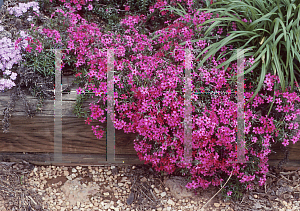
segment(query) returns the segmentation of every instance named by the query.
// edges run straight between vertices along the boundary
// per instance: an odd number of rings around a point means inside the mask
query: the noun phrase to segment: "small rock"
[[[112,174],[112,172],[111,171],[107,171],[106,173],[108,176]]]
[[[159,190],[156,188],[154,188],[155,193],[158,194],[159,194]]]
[[[63,171],[67,171],[68,169],[68,167],[63,167],[62,169]]]
[[[167,191],[170,189],[171,194],[177,199],[179,200],[180,199],[193,197],[194,194],[193,194],[192,190],[188,189],[185,187],[188,182],[187,182],[186,178],[182,177],[175,176],[165,180],[164,182],[166,187],[165,190]]]
[[[104,194],[103,192],[104,196],[108,196],[109,194],[109,192],[105,192]]]
[[[111,170],[113,175],[114,176],[118,174],[118,172],[119,172],[117,167],[116,167]]]
[[[256,194],[252,196],[256,199],[258,198],[258,195],[257,196]]]
[[[118,186],[123,186],[125,184],[121,183],[118,183]]]
[[[106,210],[109,208],[110,208],[110,204],[105,204],[103,208]]]
[[[148,180],[144,177],[140,180],[142,182],[146,182]]]
[[[125,182],[127,179],[127,177],[122,177],[121,181],[119,182]]]
[[[66,171],[64,171],[64,176],[69,176],[69,171],[64,170]]]
[[[175,204],[175,202],[170,199],[167,201],[168,204],[174,206]]]
[[[74,168],[72,168],[72,172],[74,173],[78,171]]]
[[[134,199],[134,194],[132,191],[126,201],[128,205],[131,205],[133,203]]]
[[[36,171],[38,170],[36,166],[33,170],[33,172],[38,172]]]
[[[162,192],[161,194],[161,198],[162,197],[166,196],[166,192]]]
[[[214,203],[214,206],[218,208],[219,206],[220,208],[220,203]]]

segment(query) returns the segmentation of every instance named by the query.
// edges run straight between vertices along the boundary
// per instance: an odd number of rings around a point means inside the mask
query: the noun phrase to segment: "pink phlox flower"
[[[285,140],[281,143],[285,146],[289,145],[289,140],[287,139],[283,139]]]

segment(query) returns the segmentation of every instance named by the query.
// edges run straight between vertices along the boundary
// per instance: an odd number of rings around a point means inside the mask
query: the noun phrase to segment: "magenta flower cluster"
[[[114,65],[117,70],[114,75],[115,89],[114,95],[115,101],[115,127],[126,132],[138,132],[139,136],[134,142],[134,146],[140,159],[152,164],[156,171],[164,171],[170,174],[179,169],[187,171],[192,180],[185,186],[194,189],[199,187],[206,188],[210,185],[219,186],[224,180],[221,175],[233,173],[240,183],[247,184],[247,188],[251,188],[254,181],[258,181],[260,185],[264,184],[266,179],[265,174],[268,170],[267,162],[270,151],[270,145],[276,138],[286,146],[291,139],[295,143],[300,137],[300,131],[295,136],[275,138],[280,136],[279,127],[275,128],[276,118],[256,115],[256,108],[273,100],[268,92],[273,91],[275,82],[279,79],[268,73],[265,82],[265,90],[255,97],[252,103],[245,106],[245,141],[248,148],[244,150],[246,160],[253,163],[233,163],[237,158],[236,146],[237,110],[237,103],[228,95],[223,95],[211,98],[211,102],[201,107],[199,103],[199,96],[192,93],[192,129],[192,160],[196,163],[188,163],[182,162],[184,155],[184,129],[182,124],[184,117],[184,82],[185,58],[184,49],[202,50],[210,44],[206,41],[191,42],[201,31],[200,23],[217,16],[211,13],[190,12],[184,17],[179,18],[170,26],[157,32],[158,38],[152,38],[142,34],[135,28],[145,18],[138,16],[127,16],[121,23],[126,31],[121,35],[112,33],[102,34],[95,24],[89,24],[79,16],[72,13],[57,10],[56,13],[62,13],[64,17],[70,19],[71,23],[68,30],[69,36],[66,45],[68,49],[74,49],[77,56],[76,68],[87,64],[89,68],[86,74],[84,72],[76,74],[76,77],[88,78],[88,82],[85,86],[78,89],[78,93],[93,91],[100,99],[90,104],[91,116],[85,121],[88,125],[92,120],[105,121],[105,112],[106,92],[107,54],[98,49],[114,49],[115,55]],[[214,91],[233,85],[226,80],[237,72],[237,65],[234,61],[227,70],[215,68],[224,61],[216,62],[216,57],[209,58],[212,62],[207,62],[203,67],[196,69],[197,61],[192,53],[192,91],[202,87],[207,87]],[[278,113],[284,112],[286,116],[285,121],[288,125],[285,129],[290,131],[298,129],[299,125],[287,123],[294,120],[300,111],[294,109],[295,102],[300,100],[295,93],[281,92],[275,89],[275,108]],[[105,132],[96,125],[92,129],[97,138],[101,138]],[[157,1],[153,8],[161,8],[166,5],[166,1]],[[245,96],[245,101],[249,100],[253,94],[250,89],[246,89]],[[217,54],[225,53],[227,49],[233,49],[234,45],[221,49]],[[254,165],[256,170],[246,171],[248,165]],[[246,58],[246,64],[251,65],[254,58]],[[159,44],[163,47],[154,52],[153,46]],[[226,33],[226,29],[220,27],[216,33]],[[229,197],[232,193],[230,186],[227,193]],[[192,5],[192,1],[187,1],[187,5]],[[169,52],[176,48],[175,54]],[[51,31],[45,29],[44,32],[51,33]],[[178,45],[185,41],[186,45]],[[100,41],[96,47],[96,40]]]

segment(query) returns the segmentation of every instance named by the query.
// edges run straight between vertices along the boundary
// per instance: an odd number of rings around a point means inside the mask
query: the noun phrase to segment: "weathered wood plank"
[[[23,110],[23,105],[21,101],[17,101],[14,111],[10,120],[11,125],[9,133],[5,134],[1,131],[0,134],[0,154],[5,153],[46,153],[53,154],[54,144],[54,100],[45,100],[41,113],[37,113],[33,118],[28,118]],[[101,140],[96,138],[91,129],[92,124],[94,127],[97,123],[93,121],[90,126],[84,123],[85,118],[78,118],[72,113],[76,100],[77,95],[76,90],[77,87],[73,87],[70,94],[63,94],[63,122],[62,126],[63,144],[63,154],[82,155],[86,157],[84,160],[90,160],[92,164],[96,158],[88,158],[89,155],[105,157],[106,149],[106,133]],[[115,149],[116,157],[123,155],[132,156],[133,163],[139,161],[133,146],[133,141],[137,135],[132,133],[127,134],[120,130],[115,130],[116,134],[115,141],[116,147]],[[290,161],[283,165],[284,168],[293,168],[300,167],[300,141],[287,147],[290,152],[289,157]],[[269,157],[269,164],[277,166],[278,162],[284,158],[284,154],[280,149],[280,144],[276,144],[271,149],[278,153],[271,153]],[[10,91],[4,93],[0,93],[0,119],[3,119],[2,111],[9,100]],[[83,103],[83,109],[87,111],[88,105],[96,99],[90,99]],[[31,96],[27,95],[27,97],[32,103],[36,103],[37,99]],[[77,159],[75,155],[71,160],[80,164],[80,159]],[[106,123],[101,123],[102,127],[106,127]],[[300,116],[296,121],[300,122]],[[64,84],[71,83],[63,81]],[[41,163],[45,162],[44,159]]]
[[[78,95],[76,92],[76,88],[72,88],[70,94],[63,94],[62,97],[62,115],[65,117],[77,117],[75,116],[77,115],[73,114],[73,109],[76,103],[76,99]],[[54,115],[54,100],[44,100],[43,105],[40,112],[37,112],[35,116],[40,116],[53,117]],[[24,106],[22,100],[17,100],[12,114],[14,116],[26,116],[26,113],[24,111]],[[1,114],[8,104],[10,100],[10,95],[11,91],[8,91],[4,93],[1,93],[0,102],[0,110]],[[28,95],[26,95],[26,97],[32,107],[35,108],[34,105],[36,105],[38,101],[38,99],[32,96]],[[95,97],[94,99],[90,98],[92,99],[87,99],[83,104],[83,106],[82,106],[84,110],[88,110],[89,106],[90,103],[95,101]]]
[[[0,162],[18,162],[24,160],[33,164],[38,165],[47,165],[66,166],[89,165],[112,165],[115,163],[105,163],[106,155],[100,154],[63,154],[63,161],[58,163],[53,161],[54,157],[53,153],[0,153]],[[137,156],[124,154],[116,155],[116,161],[124,161],[124,163],[118,163],[118,165],[139,164],[143,164],[143,162],[139,160]]]
[[[54,148],[54,117],[37,117],[29,118],[18,116],[10,118],[11,127],[8,133],[0,132],[0,152],[29,152],[48,153],[52,153]],[[93,133],[91,126],[95,126],[97,122],[93,122],[89,125],[85,124],[84,118],[66,117],[62,117],[62,123],[63,153],[77,153],[81,154],[88,153],[95,153],[106,154],[106,133],[104,133],[104,137],[99,140]],[[133,147],[133,141],[138,134],[129,133],[127,134],[120,130],[115,130],[116,133],[115,138],[115,153],[118,154],[137,154],[136,153]],[[106,123],[100,123],[101,126],[106,127]]]

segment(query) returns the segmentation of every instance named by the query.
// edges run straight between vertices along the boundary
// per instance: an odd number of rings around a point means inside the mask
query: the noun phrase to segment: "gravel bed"
[[[1,170],[0,175],[0,194],[2,201],[0,199],[0,210],[49,210],[53,211],[84,210],[89,211],[98,210],[125,211],[140,210],[171,211],[200,210],[219,189],[215,187],[209,187],[208,189],[196,191],[193,197],[177,199],[169,188],[165,184],[164,180],[170,179],[169,175],[162,176],[152,171],[148,165],[82,166],[71,167],[59,166],[35,166],[24,161],[17,163],[0,163]],[[300,202],[299,195],[300,191],[299,186],[300,171],[282,172],[278,177],[271,173],[267,176],[268,180],[268,185],[266,189],[262,188],[247,192],[241,202],[223,201],[219,194],[207,204],[203,210],[215,210],[219,211],[232,210],[300,210],[299,204]],[[11,192],[9,193],[9,182],[11,185]],[[25,205],[27,200],[27,205],[22,207],[20,201]],[[19,198],[19,202],[15,201]]]

